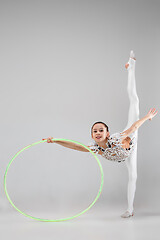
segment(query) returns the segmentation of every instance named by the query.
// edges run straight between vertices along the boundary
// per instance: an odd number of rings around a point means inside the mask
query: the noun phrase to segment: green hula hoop
[[[7,183],[6,185],[7,176],[9,168],[16,157],[22,152],[30,147],[47,141],[46,139],[33,143],[32,144],[25,147],[15,154],[9,163],[6,169],[4,177],[4,187],[5,193],[11,205],[20,213],[27,217],[31,218],[31,219],[40,221],[45,222],[58,222],[70,220],[74,218],[78,217],[88,211],[95,203],[98,199],[102,191],[103,184],[104,180],[104,176],[102,166],[98,158],[93,152],[91,149],[81,143],[72,140],[64,139],[56,138],[58,139],[53,139],[53,141],[63,141],[75,143],[86,148],[95,158],[97,162],[100,169],[101,177],[101,182],[98,193],[94,200],[86,209],[75,215],[70,217],[58,219],[46,219],[34,217],[21,211],[20,209],[16,207],[9,196],[7,189]]]

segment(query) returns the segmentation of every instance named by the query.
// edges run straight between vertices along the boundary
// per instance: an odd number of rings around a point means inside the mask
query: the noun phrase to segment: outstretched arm
[[[69,148],[80,151],[85,152],[89,152],[89,150],[88,150],[84,147],[75,143],[69,142],[64,141],[60,140],[53,141],[53,139],[54,138],[51,137],[47,138],[47,142],[50,143],[56,143],[68,148]]]
[[[130,135],[130,134],[134,132],[147,120],[152,120],[153,116],[154,118],[158,112],[155,108],[151,109],[150,109],[146,116],[145,116],[139,120],[134,123],[131,127],[123,132],[122,133],[122,137],[125,138]]]

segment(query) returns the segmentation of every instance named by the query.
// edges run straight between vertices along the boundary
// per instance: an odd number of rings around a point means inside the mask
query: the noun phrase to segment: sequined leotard
[[[116,134],[112,134],[108,140],[108,141],[106,144],[106,148],[99,147],[97,143],[94,144],[90,146],[90,149],[95,153],[99,153],[100,150],[102,153],[102,157],[106,158],[107,160],[119,162],[125,161],[130,155],[134,148],[136,141],[136,137],[133,135],[131,138],[130,144],[129,148],[125,148],[127,149],[122,148],[122,134],[120,133],[114,133]]]

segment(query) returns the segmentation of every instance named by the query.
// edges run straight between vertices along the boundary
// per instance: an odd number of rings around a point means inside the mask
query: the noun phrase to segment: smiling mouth
[[[97,135],[96,139],[100,139],[102,137],[98,136]]]

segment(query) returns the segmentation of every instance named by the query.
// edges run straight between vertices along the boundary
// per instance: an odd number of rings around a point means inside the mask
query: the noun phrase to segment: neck
[[[106,148],[106,144],[108,141],[108,137],[105,141],[98,143],[98,146],[104,148]]]

